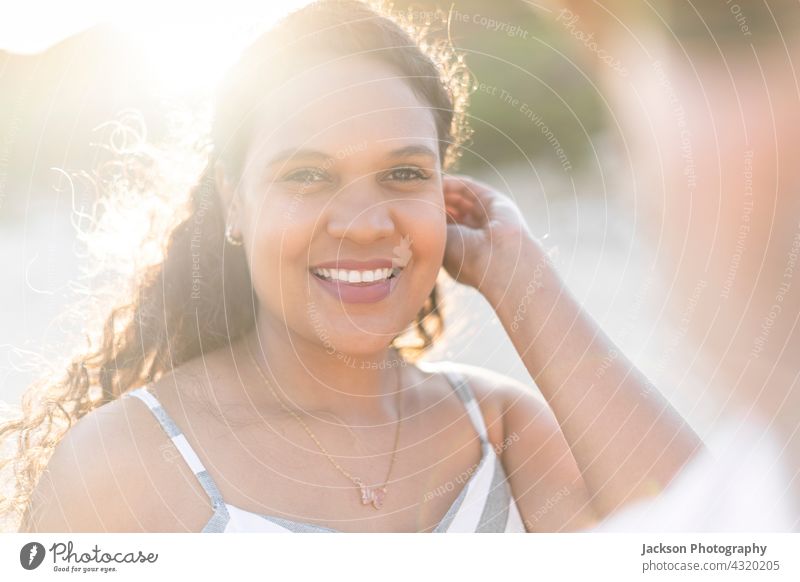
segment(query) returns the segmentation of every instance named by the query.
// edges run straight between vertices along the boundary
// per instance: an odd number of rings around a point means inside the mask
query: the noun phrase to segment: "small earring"
[[[225,234],[226,241],[233,246],[242,246],[243,240],[241,235],[237,236],[233,236],[233,228],[231,224],[226,225]]]

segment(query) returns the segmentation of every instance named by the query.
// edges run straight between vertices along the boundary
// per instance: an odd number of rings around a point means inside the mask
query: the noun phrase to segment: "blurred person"
[[[590,3],[567,0],[546,4],[555,25],[572,39],[578,66],[591,70],[609,104],[608,114],[623,167],[620,177],[636,210],[639,239],[649,244],[651,262],[661,277],[653,303],[667,309],[678,332],[682,376],[690,379],[694,393],[686,395],[695,408],[710,409],[708,450],[656,504],[639,506],[605,524],[604,529],[787,531],[800,529],[800,367],[796,358],[800,348],[800,267],[800,197],[796,193],[800,180],[800,89],[796,67],[800,53],[800,6],[790,1],[638,4],[612,0]]]

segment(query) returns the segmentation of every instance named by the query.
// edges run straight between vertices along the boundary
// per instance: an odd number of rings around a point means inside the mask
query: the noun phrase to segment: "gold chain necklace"
[[[247,340],[244,340],[246,350],[254,366],[264,382],[268,387],[277,401],[285,411],[292,415],[302,426],[317,446],[333,465],[341,473],[359,488],[362,505],[372,504],[375,509],[379,509],[383,506],[384,498],[387,492],[387,486],[393,467],[397,453],[402,415],[400,408],[401,402],[400,371],[398,366],[396,404],[398,411],[398,417],[393,451],[388,472],[384,483],[379,487],[367,487],[360,478],[353,476],[339,465],[317,438],[303,420],[283,402],[266,377],[255,357]]]

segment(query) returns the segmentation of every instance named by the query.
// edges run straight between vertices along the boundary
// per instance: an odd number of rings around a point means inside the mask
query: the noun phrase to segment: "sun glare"
[[[305,4],[311,0],[282,0],[278,2],[252,2],[233,0],[196,3],[139,2],[135,3],[86,0],[68,3],[36,0],[20,4],[13,14],[0,22],[0,49],[15,53],[31,54],[42,51],[72,35],[102,23],[110,24],[139,49],[152,73],[152,82],[167,92],[186,93],[210,90],[250,40],[286,13]]]
[[[214,86],[226,69],[236,58],[242,49],[261,32],[291,10],[306,4],[310,0],[284,0],[280,2],[216,2],[189,4],[162,4],[154,11],[136,9],[124,14],[116,14],[111,22],[141,48],[153,71],[153,81],[166,90],[181,93],[207,90]]]

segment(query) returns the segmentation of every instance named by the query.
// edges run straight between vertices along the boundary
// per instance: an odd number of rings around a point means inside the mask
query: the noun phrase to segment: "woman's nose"
[[[344,188],[337,193],[332,201],[329,209],[327,227],[328,233],[335,238],[347,238],[359,244],[367,244],[375,240],[393,235],[395,231],[395,225],[391,211],[391,202],[381,195],[380,189],[364,180],[361,184],[352,184]]]

